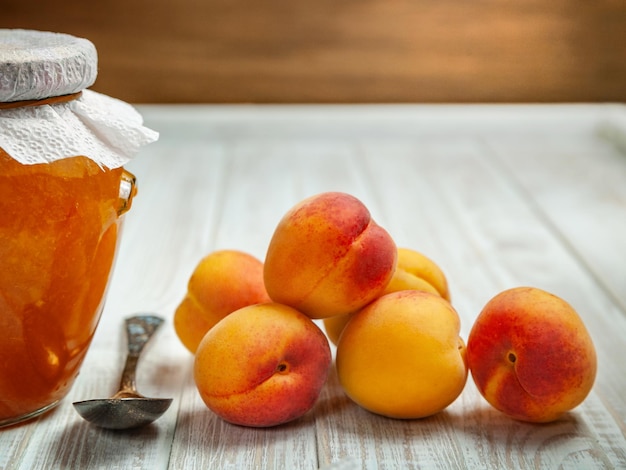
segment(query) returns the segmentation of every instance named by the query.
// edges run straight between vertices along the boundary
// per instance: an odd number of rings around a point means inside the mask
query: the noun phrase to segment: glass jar
[[[122,168],[103,170],[87,157],[74,157],[47,164],[22,165],[0,150],[0,335],[0,425],[10,424],[38,414],[54,406],[68,393],[78,373],[99,320],[118,242],[121,217],[129,208],[135,189],[133,176]]]
[[[13,89],[26,88],[27,93],[20,93],[21,101],[6,106],[6,95],[0,105],[0,427],[10,425],[38,415],[54,407],[69,391],[78,374],[102,313],[107,286],[112,271],[123,215],[129,210],[136,191],[135,177],[120,165],[107,167],[91,155],[57,155],[46,162],[38,162],[39,155],[27,154],[25,163],[15,156],[25,148],[60,147],[49,140],[77,139],[82,135],[98,135],[98,132],[76,133],[66,128],[76,122],[72,116],[61,125],[63,136],[54,132],[59,123],[39,122],[46,119],[35,112],[31,125],[7,118],[7,107],[15,118],[15,108],[52,106],[50,113],[61,116],[73,114],[67,103],[80,95],[61,98],[62,104],[54,104],[56,99],[29,93],[44,81],[39,77],[24,79],[24,72],[16,75]],[[56,66],[74,68],[62,78],[62,85],[73,84],[74,89],[63,89],[64,93],[79,93],[92,79],[83,75],[98,68],[92,63],[76,72],[75,63],[47,50],[42,53],[48,70],[51,62]],[[4,36],[0,33],[0,52],[14,45],[11,30],[4,30]],[[48,129],[39,135],[27,135],[30,127]],[[61,39],[71,52],[74,39],[65,35]],[[78,48],[79,62],[94,61]],[[96,148],[105,144],[91,142],[85,147]],[[46,91],[62,88],[45,83]],[[38,31],[26,35],[38,37]]]

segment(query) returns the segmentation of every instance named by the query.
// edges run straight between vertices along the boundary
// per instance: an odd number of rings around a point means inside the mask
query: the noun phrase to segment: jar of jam
[[[78,373],[99,321],[118,243],[123,215],[129,210],[136,190],[134,176],[122,167],[141,146],[157,139],[158,134],[144,127],[138,114],[127,104],[87,89],[96,79],[97,57],[95,47],[88,40],[58,33],[0,29],[0,428],[38,415],[55,406],[69,391]]]

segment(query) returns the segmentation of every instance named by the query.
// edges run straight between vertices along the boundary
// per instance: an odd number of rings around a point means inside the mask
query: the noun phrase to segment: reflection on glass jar
[[[121,217],[129,208],[135,192],[134,177],[121,167],[113,170],[103,169],[87,157],[71,157],[46,164],[24,165],[14,160],[0,149],[0,329],[2,336],[0,343],[0,426],[22,420],[49,409],[68,393],[76,377],[99,320],[116,250]]]

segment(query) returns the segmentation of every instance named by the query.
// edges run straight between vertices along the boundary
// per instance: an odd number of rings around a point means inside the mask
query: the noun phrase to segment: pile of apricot
[[[592,388],[596,372],[596,356],[591,338],[578,314],[565,301],[536,287],[516,288],[504,291],[491,300],[477,317],[466,344],[460,335],[460,317],[452,305],[446,276],[436,263],[415,249],[398,248],[390,234],[375,222],[366,206],[352,195],[329,191],[305,199],[289,210],[276,226],[264,262],[240,250],[219,250],[202,259],[191,277],[185,297],[174,314],[174,326],[181,341],[194,355],[194,378],[200,395],[207,406],[224,420],[241,425],[261,427],[281,424],[302,416],[313,407],[325,383],[332,363],[331,344],[336,347],[335,364],[340,385],[353,402],[374,413],[400,419],[422,418],[442,411],[463,392],[469,371],[480,392],[491,405],[515,419],[539,422],[551,421],[581,403]]]

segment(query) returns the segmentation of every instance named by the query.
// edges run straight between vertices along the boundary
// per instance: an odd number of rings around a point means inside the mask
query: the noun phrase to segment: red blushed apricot
[[[211,329],[204,337],[197,349],[194,365],[194,379],[201,397],[207,406],[224,420],[234,424],[255,427],[266,427],[278,425],[299,418],[313,407],[327,378],[331,362],[331,351],[325,335],[310,318],[290,307],[280,304],[270,303],[246,307],[230,314]]]
[[[477,318],[469,335],[467,349],[468,365],[479,391],[492,406],[513,418],[526,421],[539,422],[552,421],[581,403],[591,390],[596,376],[597,362],[595,348],[582,320],[571,306],[556,296],[536,288],[521,287],[502,292],[489,301]]]
[[[355,197],[344,193],[328,192],[305,199],[286,213],[279,223],[270,242],[265,260],[264,273],[265,286],[273,301],[294,307],[312,318],[324,318],[356,311],[380,295],[391,278],[395,269],[397,254],[395,243],[388,233],[374,221],[365,205]]]

